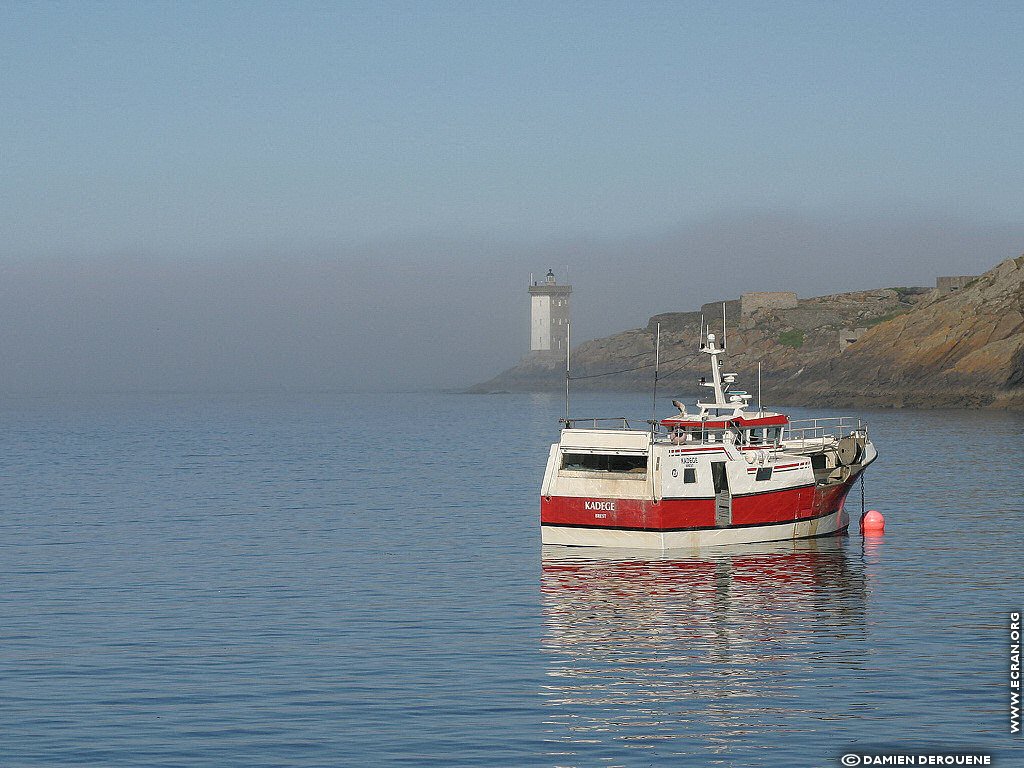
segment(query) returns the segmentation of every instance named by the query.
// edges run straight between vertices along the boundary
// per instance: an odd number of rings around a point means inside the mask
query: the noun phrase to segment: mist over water
[[[1022,226],[872,215],[843,221],[832,216],[757,212],[705,220],[662,232],[610,239],[533,239],[500,235],[410,239],[271,252],[208,254],[89,255],[31,259],[0,253],[0,389],[6,391],[383,390],[458,388],[485,379],[517,361],[528,350],[528,279],[551,268],[573,283],[573,337],[577,342],[644,325],[651,314],[688,310],[750,290],[795,290],[802,296],[898,285],[933,285],[937,274],[975,274],[1019,253],[1024,237]]]

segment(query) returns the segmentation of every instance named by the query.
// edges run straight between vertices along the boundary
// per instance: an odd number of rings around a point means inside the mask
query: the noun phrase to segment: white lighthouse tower
[[[533,281],[529,288],[531,299],[531,353],[548,353],[564,357],[568,345],[569,313],[569,300],[572,289],[571,285],[558,285],[553,272],[550,268],[543,283]]]

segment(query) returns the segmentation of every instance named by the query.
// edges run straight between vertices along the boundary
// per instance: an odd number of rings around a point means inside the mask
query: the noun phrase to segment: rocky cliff
[[[1024,258],[1007,260],[952,294],[923,288],[892,288],[832,295],[800,300],[796,307],[760,310],[741,316],[736,302],[729,302],[726,369],[738,372],[748,391],[754,392],[758,362],[762,365],[766,403],[884,407],[986,407],[1024,409]],[[572,354],[573,389],[647,389],[652,385],[656,327],[660,324],[662,345],[659,390],[669,394],[696,394],[696,380],[707,373],[707,362],[698,352],[701,315],[698,311],[655,315],[646,327],[583,343]],[[564,386],[564,360],[533,354],[497,377],[470,389],[474,392],[557,390]],[[719,316],[711,319],[713,331],[721,323]]]
[[[951,295],[929,294],[915,309],[871,328],[841,355],[817,360],[779,384],[779,390],[788,400],[881,407],[986,407],[1024,410],[1024,256],[1003,262]]]

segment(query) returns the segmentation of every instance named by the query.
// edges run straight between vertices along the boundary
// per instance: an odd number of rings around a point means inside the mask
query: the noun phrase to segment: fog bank
[[[500,235],[413,239],[258,254],[70,256],[49,259],[0,256],[1,389],[8,392],[255,390],[399,390],[461,387],[488,378],[516,361],[528,350],[528,276],[554,268],[561,280],[568,264],[572,283],[574,342],[643,325],[652,313],[695,309],[703,302],[735,297],[748,290],[795,290],[802,296],[896,285],[933,285],[937,274],[975,274],[1024,251],[1024,226],[894,214],[865,214],[844,218],[786,212],[745,212],[682,225],[672,230],[617,239],[528,241]]]

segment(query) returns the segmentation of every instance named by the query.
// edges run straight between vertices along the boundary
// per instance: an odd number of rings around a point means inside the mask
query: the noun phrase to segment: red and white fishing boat
[[[694,415],[676,400],[677,414],[635,430],[626,419],[565,419],[559,441],[551,447],[541,491],[542,542],[546,544],[664,549],[773,541],[830,535],[846,531],[850,519],[843,506],[851,487],[877,455],[864,422],[848,417],[793,421],[783,414],[751,408],[751,394],[734,389],[737,374],[720,372],[719,358],[725,350],[716,346],[715,334],[708,333],[701,350],[710,356],[712,381],[700,383],[713,391],[713,402],[697,402]]]

